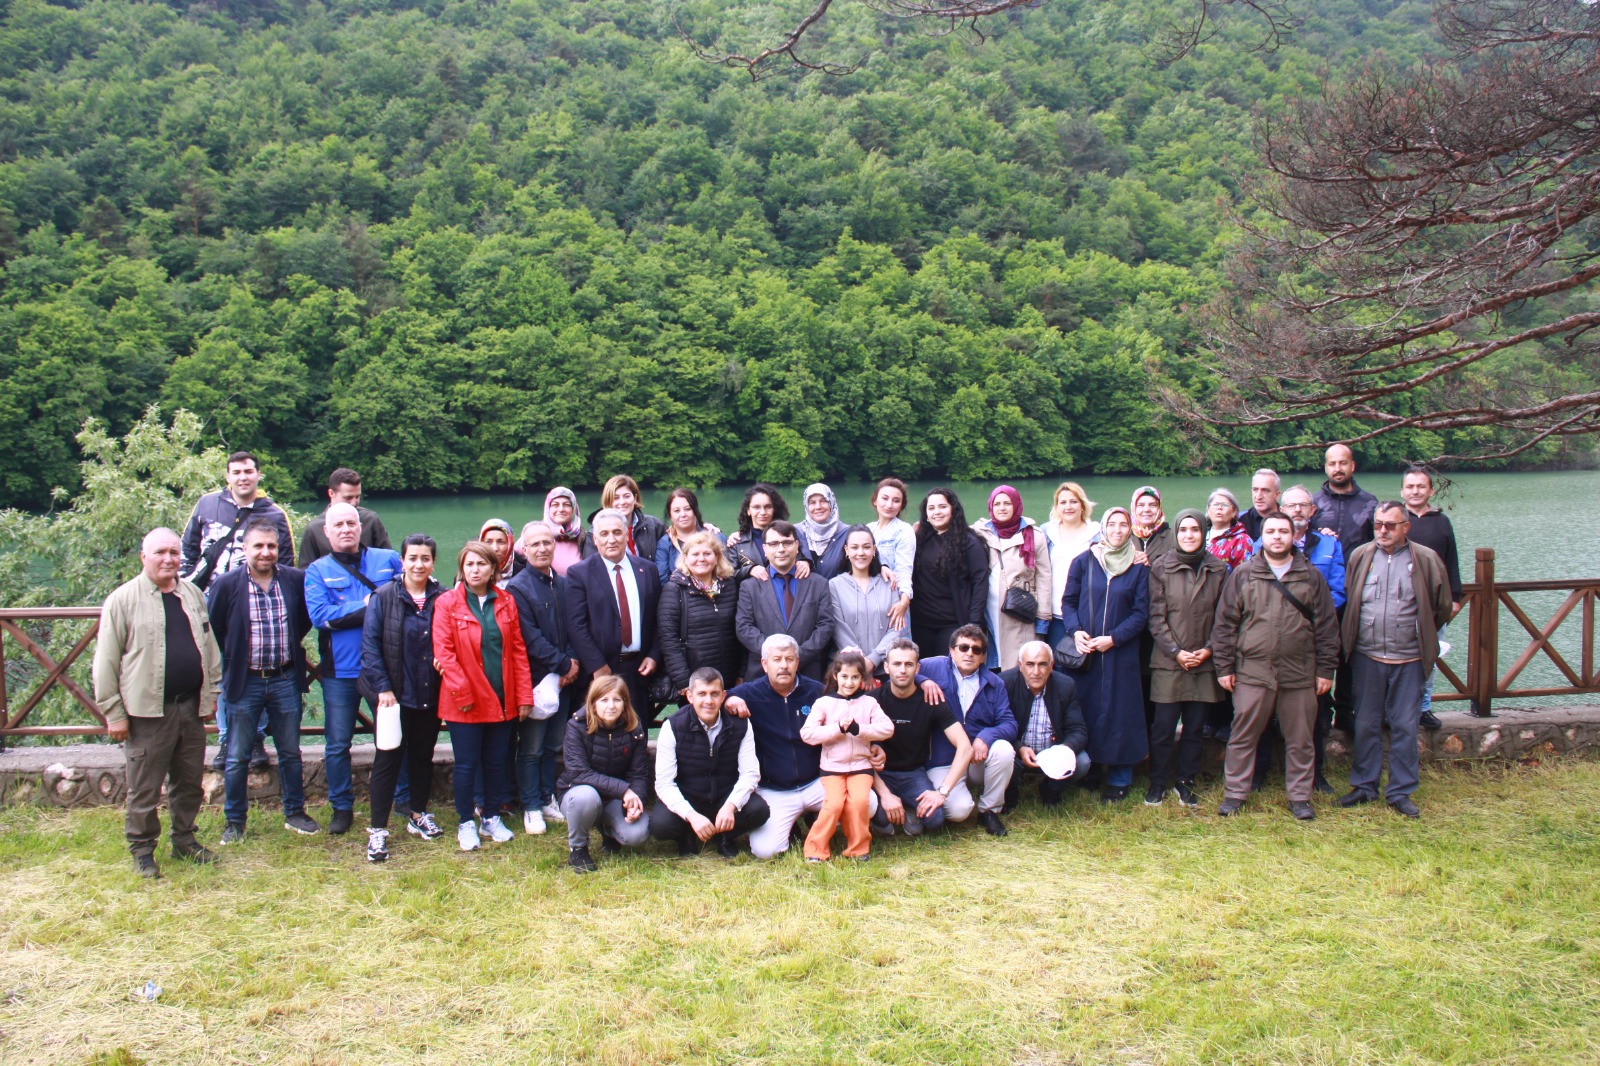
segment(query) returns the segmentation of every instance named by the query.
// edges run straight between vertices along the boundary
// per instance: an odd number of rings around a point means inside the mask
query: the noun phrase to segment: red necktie
[[[627,647],[632,641],[632,625],[631,614],[628,597],[621,573],[621,563],[614,564],[614,569],[622,636],[622,646]]]

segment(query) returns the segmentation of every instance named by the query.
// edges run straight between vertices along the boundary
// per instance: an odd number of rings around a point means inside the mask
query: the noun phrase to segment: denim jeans
[[[904,809],[904,821],[902,830],[906,836],[917,836],[926,831],[937,830],[945,824],[946,812],[942,805],[925,819],[917,815],[917,805],[921,795],[929,791],[935,791],[937,787],[925,769],[915,769],[910,771],[879,770],[878,775],[890,792],[902,801]],[[881,831],[891,825],[881,805],[871,820]]]
[[[283,810],[286,816],[303,812],[304,799],[300,734],[303,703],[295,678],[286,675],[274,678],[248,677],[243,698],[227,703],[225,716],[232,719],[224,774],[225,790],[224,816],[229,823],[245,824],[248,810],[248,767],[256,735],[251,727],[259,716],[267,718],[276,751]]]
[[[446,722],[451,740],[454,760],[452,779],[454,800],[459,821],[465,822],[475,820],[475,783],[481,768],[487,795],[497,797],[506,795],[508,790],[510,746],[514,721],[488,723]],[[483,803],[485,817],[498,816],[500,803],[496,801]]]
[[[1427,713],[1431,712],[1433,701],[1434,682],[1437,670],[1429,673],[1424,684],[1421,702],[1421,713]],[[1437,635],[1441,642],[1446,639],[1449,623],[1438,627]]]
[[[230,729],[225,700],[219,696],[216,720],[218,728],[218,746],[226,751],[228,746],[227,739]],[[267,711],[263,708],[256,726],[255,735],[257,739],[264,738],[269,730],[269,723]]]
[[[558,712],[547,720],[526,719],[518,724],[518,747],[516,755],[516,779],[521,806],[524,811],[537,810],[554,799],[558,756],[561,754],[569,712],[567,690],[562,690]]]
[[[324,764],[330,805],[334,810],[353,811],[354,805],[350,752],[358,710],[361,702],[356,679],[333,678],[323,677],[322,682],[324,702],[325,746]]]

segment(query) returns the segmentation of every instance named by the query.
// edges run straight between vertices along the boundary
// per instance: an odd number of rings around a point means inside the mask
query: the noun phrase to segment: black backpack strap
[[[330,553],[330,557],[334,558],[335,562],[364,585],[369,591],[374,593],[378,591],[377,587],[367,576],[360,572],[358,568],[352,567],[347,564]]]
[[[1271,578],[1271,583],[1285,598],[1307,621],[1315,629],[1316,621],[1313,610],[1295,596],[1282,582],[1278,577],[1274,574]]]

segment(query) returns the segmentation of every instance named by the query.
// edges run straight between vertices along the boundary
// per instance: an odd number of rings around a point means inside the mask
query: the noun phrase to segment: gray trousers
[[[130,852],[135,856],[153,854],[162,832],[157,811],[166,783],[171,824],[171,838],[174,848],[187,848],[195,842],[195,820],[203,798],[202,787],[206,739],[204,726],[199,717],[197,695],[164,706],[162,718],[128,717],[129,735],[124,744],[127,788],[125,830]]]
[[[1425,680],[1420,661],[1398,664],[1382,663],[1358,652],[1353,657],[1352,672],[1355,721],[1354,752],[1350,780],[1352,788],[1377,797],[1384,755],[1383,725],[1389,726],[1389,778],[1385,798],[1389,803],[1413,795],[1419,783],[1418,727],[1422,708],[1422,691]]]
[[[631,823],[626,820],[622,800],[603,800],[597,790],[587,785],[579,785],[568,790],[559,804],[567,824],[570,849],[588,848],[591,830],[602,821],[602,832],[626,847],[639,847],[649,839],[649,819],[646,814]]]

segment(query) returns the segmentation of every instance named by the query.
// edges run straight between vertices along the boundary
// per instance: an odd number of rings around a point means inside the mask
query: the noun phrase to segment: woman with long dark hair
[[[673,490],[667,495],[664,507],[666,530],[658,541],[654,561],[663,584],[667,582],[671,574],[677,569],[683,542],[691,535],[705,530],[720,537],[720,531],[704,521],[696,494],[688,488],[681,487]]]
[[[764,581],[770,579],[764,543],[766,529],[775,521],[789,519],[788,505],[776,487],[764,482],[758,482],[745,491],[738,514],[736,531],[727,538],[728,553],[737,578],[753,577]],[[810,564],[802,557],[796,566],[796,575],[803,578],[810,575]]]
[[[913,640],[923,649],[938,650],[948,648],[950,635],[963,624],[983,626],[989,577],[987,550],[968,524],[959,498],[949,488],[938,488],[925,495],[916,529],[917,545],[914,566],[917,587],[909,611]]]
[[[844,553],[850,570],[831,579],[829,585],[833,606],[835,647],[840,650],[854,647],[866,657],[873,672],[881,669],[890,643],[906,635],[903,625],[894,625],[892,609],[900,597],[884,574],[873,532],[868,526],[857,523],[844,531]]]

